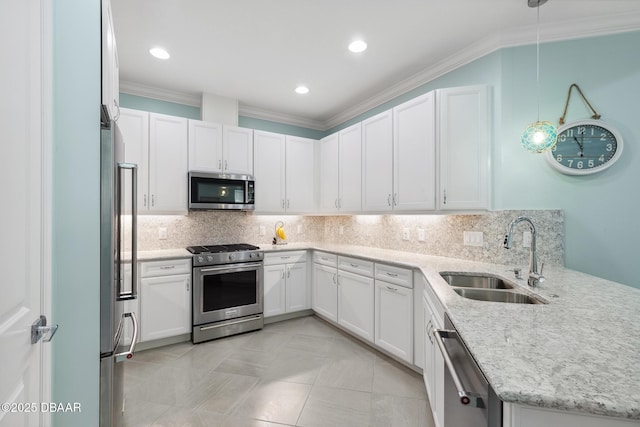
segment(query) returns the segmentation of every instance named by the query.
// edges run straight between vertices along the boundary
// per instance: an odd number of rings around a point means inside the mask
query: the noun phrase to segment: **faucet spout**
[[[538,272],[538,264],[536,244],[537,233],[533,222],[528,217],[520,216],[511,221],[509,225],[505,236],[504,245],[504,249],[511,249],[513,242],[513,233],[517,224],[524,222],[528,224],[532,236],[530,248],[529,270],[528,283],[529,286],[533,287],[544,280],[544,278],[539,270]]]

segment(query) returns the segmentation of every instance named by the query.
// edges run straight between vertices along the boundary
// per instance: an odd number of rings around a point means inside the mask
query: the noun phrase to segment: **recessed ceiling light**
[[[306,94],[309,92],[309,88],[305,86],[301,85],[297,87],[296,86],[295,92],[299,94]]]
[[[349,44],[348,48],[351,52],[355,53],[359,53],[365,51],[367,48],[367,43],[362,40],[356,40]]]
[[[164,49],[160,47],[154,47],[149,50],[149,53],[156,58],[165,60],[170,58],[170,56],[168,52]]]

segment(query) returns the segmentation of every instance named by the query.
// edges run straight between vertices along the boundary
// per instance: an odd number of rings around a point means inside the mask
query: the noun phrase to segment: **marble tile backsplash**
[[[244,242],[260,245],[269,245],[274,235],[274,228],[277,221],[284,221],[289,242],[313,242],[340,243],[389,249],[469,260],[523,266],[528,265],[529,249],[522,246],[523,232],[529,230],[525,224],[518,225],[514,234],[514,245],[510,251],[503,248],[504,235],[510,221],[520,215],[525,215],[534,222],[537,232],[537,249],[540,262],[556,265],[564,265],[564,216],[561,210],[530,210],[524,211],[497,211],[474,215],[382,215],[326,216],[258,215],[242,212],[225,212],[192,211],[186,216],[151,216],[143,215],[139,217],[138,245],[140,250],[172,249],[201,244],[218,244]],[[483,233],[483,243],[481,247],[463,245],[463,231],[478,231]],[[159,240],[159,228],[167,228],[167,239]],[[418,241],[418,229],[424,230],[425,241]],[[409,235],[409,240],[402,239],[405,228]],[[260,226],[265,228],[265,235],[260,235]]]

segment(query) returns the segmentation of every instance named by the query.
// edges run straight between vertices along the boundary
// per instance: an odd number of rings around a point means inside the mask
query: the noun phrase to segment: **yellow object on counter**
[[[276,233],[277,237],[278,237],[283,240],[286,240],[286,234],[283,228],[284,227],[279,227],[276,229]]]

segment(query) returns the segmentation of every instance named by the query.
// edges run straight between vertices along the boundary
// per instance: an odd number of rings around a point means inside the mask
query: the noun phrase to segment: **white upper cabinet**
[[[392,207],[393,187],[393,122],[392,111],[388,110],[362,122],[362,207],[364,211],[372,212],[379,211],[390,211]]]
[[[111,119],[118,120],[119,84],[119,70],[116,41],[114,31],[111,7],[109,0],[101,0],[102,14],[101,23],[102,45],[102,66],[101,88],[102,94],[102,104],[106,106]]]
[[[339,133],[334,133],[320,140],[320,181],[320,210],[323,212],[338,212],[339,186],[339,172],[340,168],[339,157],[340,148],[339,143]]]
[[[261,131],[254,131],[254,153],[255,163],[254,167],[255,185],[255,211],[263,213],[279,213],[285,211],[285,135]]]
[[[490,151],[489,94],[487,86],[463,87],[437,90],[437,100],[439,115],[438,131],[440,176],[439,195],[439,208],[443,210],[482,210],[490,208]]]
[[[357,212],[361,210],[362,188],[362,159],[361,124],[359,123],[320,140],[320,165],[321,169],[320,202],[320,210],[324,212]]]
[[[249,129],[196,120],[189,120],[189,171],[253,175],[253,130]]]
[[[339,195],[338,206],[340,211],[349,212],[357,212],[361,210],[362,206],[362,127],[360,122],[341,131],[339,135],[340,142],[339,151]]]
[[[177,117],[121,108],[120,117],[117,123],[118,129],[117,137],[124,143],[125,151],[125,161],[138,164],[138,213],[160,213],[183,214],[187,212],[187,170],[188,166],[187,119]]]
[[[187,119],[172,116],[150,113],[149,122],[149,192],[151,196],[149,209],[154,212],[171,213],[187,213],[187,196],[188,148],[188,126]]]
[[[403,211],[420,210],[434,210],[436,206],[435,108],[435,97],[433,91],[402,104],[393,109],[394,180],[394,194],[392,199],[394,203],[394,209]]]
[[[223,125],[223,165],[224,173],[228,173],[249,175],[253,175],[253,129],[244,128],[227,125]]]
[[[317,210],[315,185],[316,185],[315,145],[317,141],[306,138],[287,136],[269,132],[255,131],[254,136],[255,141],[254,148],[255,167],[254,172],[256,187],[255,191],[256,205],[255,209],[256,213],[311,213]]]
[[[188,140],[189,158],[189,171],[208,172],[216,172],[221,173],[223,168],[223,162],[222,125],[217,123],[207,122],[196,120],[189,120]]]
[[[315,156],[316,140],[305,138],[290,136],[286,136],[286,211],[294,213],[313,213],[317,210],[315,186],[316,179]]]

